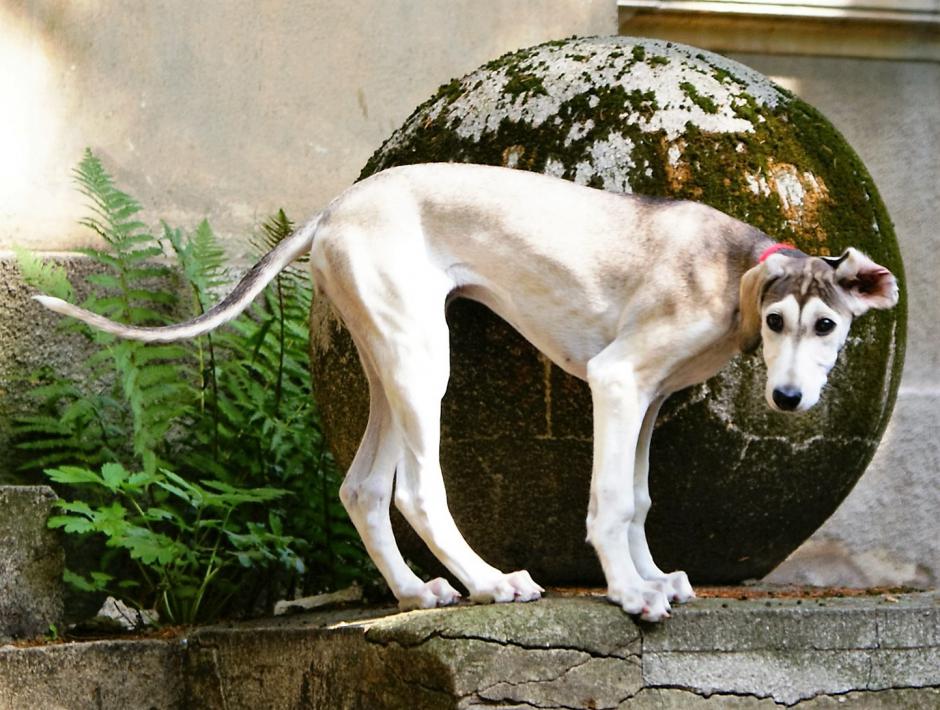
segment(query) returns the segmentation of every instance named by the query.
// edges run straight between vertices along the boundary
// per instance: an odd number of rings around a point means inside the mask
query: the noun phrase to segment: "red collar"
[[[796,246],[786,243],[777,243],[772,245],[763,251],[759,258],[759,263],[763,263],[767,259],[773,254],[783,250],[797,250]]]

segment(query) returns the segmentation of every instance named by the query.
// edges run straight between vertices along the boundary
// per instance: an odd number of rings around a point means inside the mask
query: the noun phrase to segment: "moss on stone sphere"
[[[512,53],[438,89],[369,160],[361,177],[401,164],[442,161],[493,164],[546,173],[607,190],[691,199],[709,204],[811,254],[830,255],[855,245],[902,277],[902,265],[891,223],[868,171],[832,125],[813,108],[753,70],[715,54],[664,41],[619,37],[563,40]],[[696,582],[733,582],[765,575],[820,526],[849,492],[870,461],[892,410],[903,361],[906,298],[898,308],[858,318],[821,402],[807,415],[773,413],[764,402],[765,371],[759,355],[737,357],[715,378],[672,396],[662,411],[654,434],[651,458],[652,509],[647,526],[654,555],[663,569],[685,568]],[[497,317],[478,304],[458,301],[451,306],[452,380],[443,404],[442,460],[451,508],[468,541],[489,562],[506,569],[528,568],[542,584],[603,582],[594,553],[583,541],[591,465],[591,405],[588,386],[557,369]],[[338,462],[350,463],[368,415],[367,390],[352,343],[323,302],[314,307],[313,370],[325,422]],[[404,525],[397,527],[406,556],[432,567],[430,555]]]

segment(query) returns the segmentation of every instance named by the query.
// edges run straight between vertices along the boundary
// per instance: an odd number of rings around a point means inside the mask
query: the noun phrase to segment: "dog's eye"
[[[830,319],[826,318],[820,318],[815,325],[815,330],[816,334],[821,336],[826,335],[832,332],[836,326],[836,323]]]
[[[784,327],[784,319],[780,314],[774,313],[769,313],[766,318],[766,323],[771,330],[778,333],[782,331]]]

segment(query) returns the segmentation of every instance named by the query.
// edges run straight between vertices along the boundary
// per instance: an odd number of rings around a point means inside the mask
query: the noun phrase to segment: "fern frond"
[[[64,268],[51,261],[47,262],[36,254],[22,247],[14,246],[14,250],[18,266],[25,282],[32,287],[47,294],[69,301],[73,298],[73,289]]]

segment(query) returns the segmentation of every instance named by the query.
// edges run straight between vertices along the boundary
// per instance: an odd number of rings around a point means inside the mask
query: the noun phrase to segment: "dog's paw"
[[[675,571],[668,574],[661,580],[664,584],[666,588],[666,593],[669,601],[680,604],[685,603],[695,598],[696,596],[686,573],[682,571]]]
[[[399,610],[406,611],[417,609],[427,609],[455,604],[461,599],[461,594],[451,586],[449,582],[442,578],[436,578],[423,584],[415,590],[402,594],[398,600]]]
[[[638,615],[645,621],[657,622],[669,617],[671,608],[667,594],[665,582],[654,582],[640,581],[639,583],[618,588],[608,588],[607,598],[612,602],[620,606],[627,614]]]
[[[470,600],[477,603],[484,603],[527,602],[539,599],[544,591],[542,587],[535,583],[527,571],[522,570],[501,575],[489,582],[478,586],[470,596]]]

